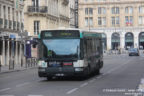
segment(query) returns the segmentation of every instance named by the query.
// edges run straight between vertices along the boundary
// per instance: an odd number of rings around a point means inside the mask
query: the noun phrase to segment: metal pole
[[[78,28],[78,0],[75,0],[75,28]]]
[[[1,54],[0,56],[0,73],[1,71]]]

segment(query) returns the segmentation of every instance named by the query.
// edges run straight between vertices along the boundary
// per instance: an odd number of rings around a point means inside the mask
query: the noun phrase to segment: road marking
[[[93,79],[88,82],[92,83],[97,79]]]
[[[10,88],[4,88],[6,89],[1,89],[0,92],[6,91],[12,89]]]
[[[30,96],[44,96],[42,95],[27,95]]]
[[[16,87],[21,87],[29,84],[31,83],[27,82],[22,84],[16,85]]]
[[[108,74],[116,70],[129,63],[130,61],[129,59],[128,61],[118,67],[115,68],[110,70],[111,71],[109,71],[104,74]]]
[[[14,95],[0,95],[1,96],[16,96]]]
[[[96,77],[96,79],[102,78],[101,74],[100,76]]]
[[[77,90],[79,89],[77,88],[75,88],[71,90],[66,93],[66,94],[70,94],[76,91]]]
[[[89,84],[87,82],[81,85],[79,86],[81,87],[83,87]]]
[[[144,92],[144,78],[142,78],[140,83],[138,89],[140,92]]]
[[[11,76],[7,76],[7,77],[0,76],[1,78],[0,79],[7,79],[11,78]]]

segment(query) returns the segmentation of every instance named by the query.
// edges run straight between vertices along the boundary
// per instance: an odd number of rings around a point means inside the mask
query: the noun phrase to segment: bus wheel
[[[90,67],[89,65],[87,68],[87,75],[90,75],[91,72]]]
[[[97,69],[96,71],[96,75],[99,75],[100,73],[100,69]]]

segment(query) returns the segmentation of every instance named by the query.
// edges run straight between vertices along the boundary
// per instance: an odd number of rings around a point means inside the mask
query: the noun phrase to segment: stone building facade
[[[24,3],[25,4],[24,11],[24,17],[25,23],[24,22],[25,27],[25,31],[26,29],[28,33],[29,31],[29,35],[32,36],[37,37],[37,36],[40,32],[41,30],[46,29],[52,29],[62,27],[69,27],[69,14],[70,16],[69,0],[25,0]]]
[[[144,0],[79,0],[79,28],[91,30],[91,31],[103,33],[103,45],[106,50],[122,49],[126,50],[131,47],[140,48],[140,49],[144,49]]]
[[[21,35],[24,29],[23,18],[23,9],[24,5],[23,0],[0,0],[0,63],[3,65],[8,65],[13,62],[13,63],[17,64],[21,64],[23,56],[24,56],[23,49],[23,45],[21,43]]]

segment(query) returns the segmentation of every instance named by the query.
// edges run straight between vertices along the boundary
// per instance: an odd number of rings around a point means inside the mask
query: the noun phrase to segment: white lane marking
[[[16,96],[14,95],[0,95],[1,96]]]
[[[140,92],[144,92],[144,78],[142,78],[140,83],[138,89]]]
[[[81,85],[79,86],[81,87],[83,87],[89,84],[87,82]]]
[[[0,79],[8,79],[12,77],[10,76],[6,76],[8,77],[1,77]]]
[[[92,83],[97,79],[93,79],[88,82]]]
[[[16,85],[16,87],[20,87],[30,84],[30,82],[27,82],[22,84]]]
[[[6,91],[12,89],[10,88],[4,88],[6,89],[1,89],[0,92]]]
[[[71,90],[66,93],[66,94],[70,94],[76,91],[77,90],[79,89],[77,88],[75,88]]]
[[[144,84],[144,78],[141,79],[141,84]]]
[[[44,96],[42,95],[27,95],[30,96]]]
[[[109,71],[104,74],[108,74],[116,70],[129,63],[130,61],[129,59],[128,61],[118,67],[115,68],[110,70],[111,71]]]
[[[96,77],[96,79],[102,78],[101,74],[100,76]]]

